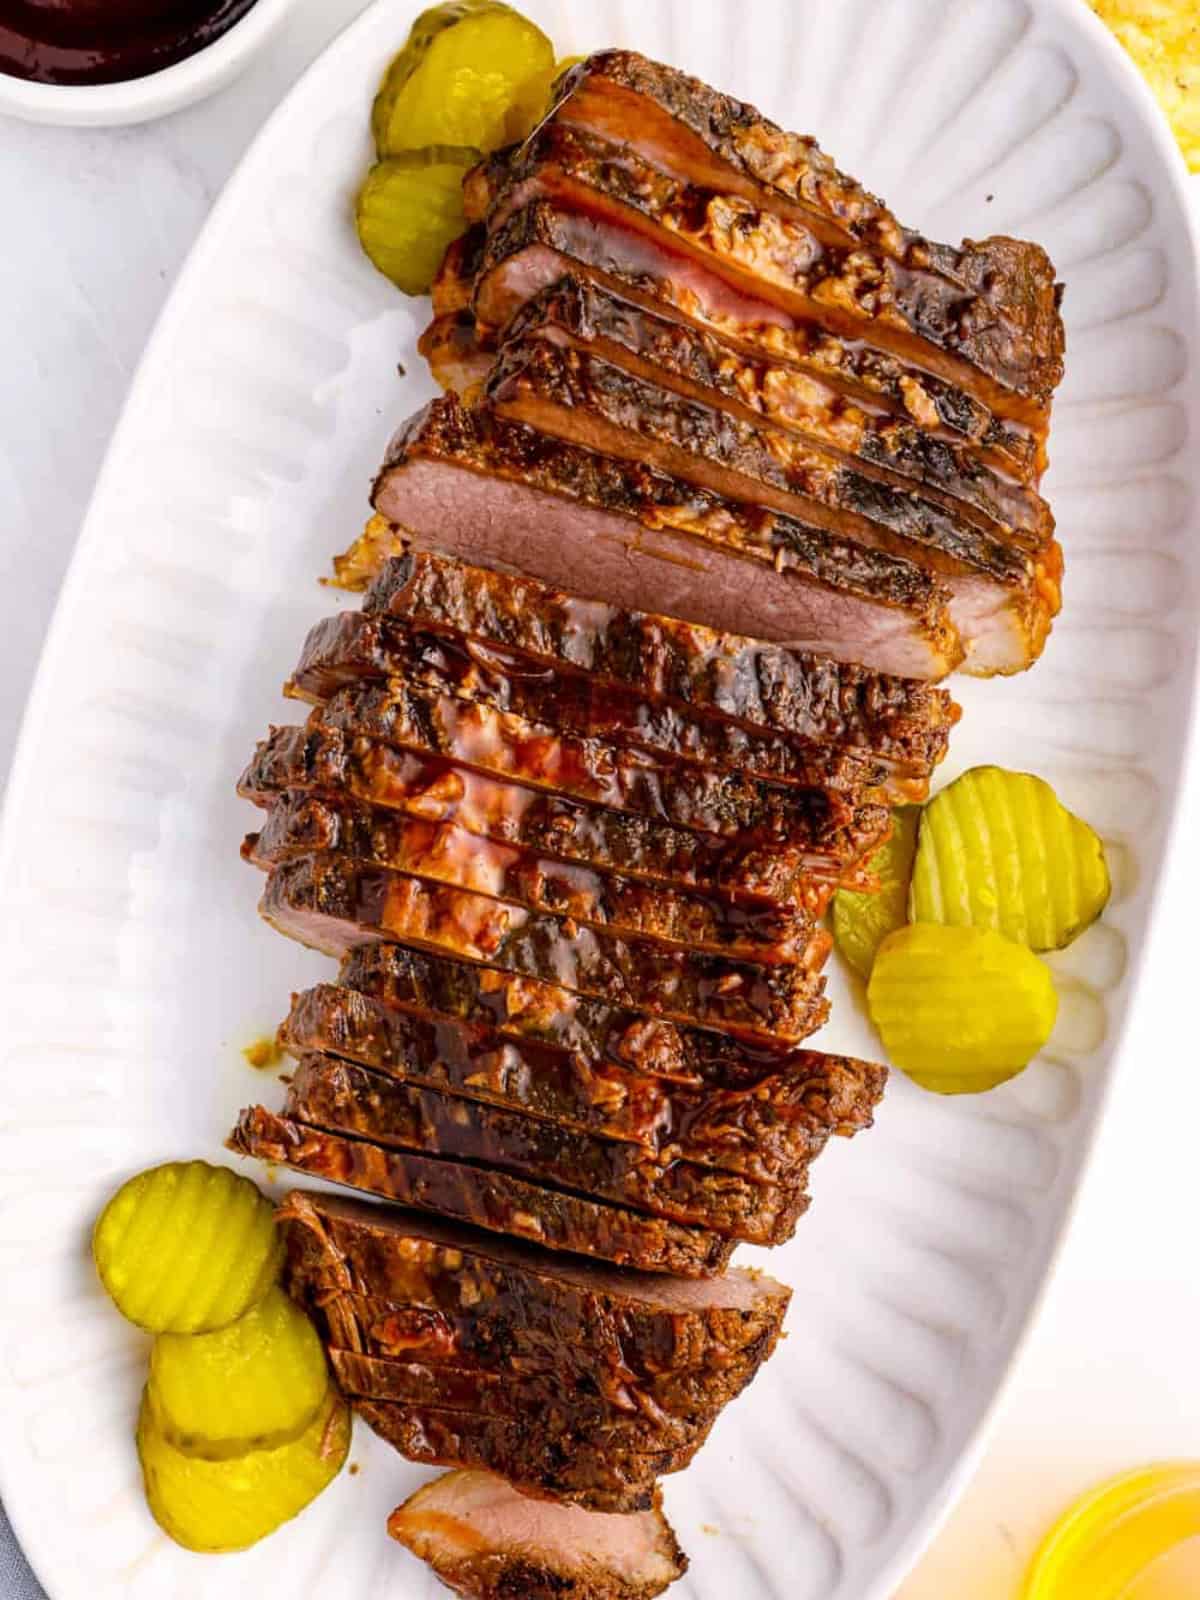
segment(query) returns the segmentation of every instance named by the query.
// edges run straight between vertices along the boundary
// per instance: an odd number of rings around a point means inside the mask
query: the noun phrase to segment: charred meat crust
[[[444,395],[408,421],[392,441],[373,495],[379,511],[388,516],[391,479],[410,461],[421,459],[444,461],[481,474],[519,481],[534,489],[588,505],[637,523],[675,529],[688,536],[768,564],[784,575],[794,575],[855,594],[880,605],[908,611],[945,653],[954,653],[946,636],[944,589],[911,561],[805,525],[796,519],[727,500],[652,469],[565,444],[526,426],[510,423],[481,407],[468,412],[454,395]],[[396,504],[403,505],[403,483],[397,485]]]
[[[976,395],[984,405],[1024,423],[1044,426],[1046,408],[1063,371],[1063,333],[1053,267],[1040,247],[1001,237],[966,246],[951,274],[933,270],[934,252],[923,240],[905,263],[862,247],[822,242],[806,224],[748,199],[655,171],[626,143],[614,145],[583,130],[549,120],[514,155],[488,218],[495,227],[507,213],[536,198],[564,199],[580,212],[607,212],[630,227],[666,229],[678,247],[730,281],[847,336],[868,333],[874,343],[924,364]]]
[[[427,1465],[480,1468],[504,1475],[528,1494],[567,1500],[593,1510],[624,1513],[649,1509],[653,1505],[657,1477],[687,1466],[691,1452],[666,1449],[638,1454],[610,1445],[592,1445],[587,1437],[571,1433],[547,1438],[527,1422],[475,1417],[428,1407],[410,1407],[382,1401],[356,1400],[353,1407],[369,1426],[408,1459]]]
[[[750,499],[844,537],[909,558],[940,572],[980,571],[1007,582],[1027,571],[1018,534],[996,527],[982,528],[963,515],[916,493],[867,476],[837,456],[762,422],[752,423],[630,372],[586,349],[563,349],[542,338],[506,340],[489,377],[486,394],[496,413],[580,445],[649,464],[729,498]]]
[[[291,1121],[257,1105],[243,1112],[228,1143],[234,1153],[253,1156],[421,1210],[536,1242],[548,1249],[591,1255],[625,1265],[692,1278],[721,1272],[729,1260],[734,1242],[701,1229],[690,1227],[459,1162],[391,1150],[360,1140],[337,1136]]]
[[[524,783],[612,809],[633,812],[678,828],[730,838],[752,833],[818,850],[856,818],[852,804],[834,791],[775,785],[736,772],[718,772],[640,751],[614,749],[604,740],[564,735],[545,723],[532,723],[512,713],[427,690],[395,677],[380,681],[369,680],[341,690],[310,713],[309,728],[371,739],[457,762],[502,779]]]
[[[339,797],[326,799],[289,791],[271,807],[260,832],[249,836],[243,847],[244,858],[267,871],[286,860],[318,851],[334,851],[364,863],[393,869],[597,928],[674,947],[702,950],[754,960],[803,961],[815,935],[814,917],[806,910],[771,907],[739,907],[729,901],[560,862],[479,837],[455,825],[401,815]]]
[[[635,688],[564,667],[562,660],[533,657],[480,638],[428,631],[385,616],[344,613],[313,625],[287,692],[314,703],[364,679],[400,676],[425,688],[479,702],[533,721],[542,720],[575,737],[599,739],[725,770],[738,770],[768,781],[849,791],[868,801],[888,799],[900,802],[924,799],[931,766],[941,756],[948,738],[947,725],[914,726],[907,741],[912,755],[899,757],[850,746],[824,745],[745,726],[653,698]]]
[[[479,1023],[454,1022],[444,1015],[400,1010],[342,985],[324,984],[297,995],[278,1035],[281,1046],[298,1059],[313,1052],[355,1062],[395,1079],[545,1119],[551,1123],[631,1143],[664,1157],[672,1156],[762,1180],[783,1180],[818,1156],[831,1135],[853,1133],[870,1126],[886,1073],[872,1064],[816,1052],[795,1052],[782,1071],[740,1088],[696,1088],[638,1071],[635,1065],[590,1059],[535,1039],[513,1039]]]
[[[991,468],[975,444],[938,433],[936,407],[919,393],[917,380],[895,372],[888,387],[899,414],[879,409],[882,395],[847,394],[839,364],[824,372],[816,359],[804,370],[771,360],[766,352],[751,353],[693,324],[661,314],[577,274],[554,282],[519,307],[503,332],[506,344],[535,336],[590,347],[637,373],[723,408],[756,425],[766,421],[813,440],[900,487],[920,484],[925,492],[981,521],[1036,534],[1053,529],[1049,508],[1035,491]],[[474,383],[495,358],[495,345],[465,327],[439,330],[440,347],[430,356],[445,387],[464,388],[447,369],[469,357]],[[911,417],[913,407],[921,414],[921,424]]]
[[[825,851],[806,851],[774,842],[732,841],[675,829],[647,818],[574,801],[517,783],[492,779],[453,762],[420,756],[366,739],[300,727],[280,727],[261,743],[239,782],[239,793],[261,806],[272,807],[286,791],[307,791],[333,797],[342,795],[407,816],[457,824],[477,836],[536,851],[567,862],[614,870],[649,882],[672,884],[748,903],[804,904],[806,878],[863,886],[852,866],[885,836],[873,811],[864,828],[850,828]]]
[[[613,222],[580,218],[556,203],[538,199],[517,210],[489,233],[481,228],[476,278],[460,292],[472,291],[478,337],[485,349],[531,296],[569,275],[585,275],[591,282],[650,311],[662,312],[721,340],[751,359],[798,370],[854,399],[917,424],[935,437],[977,449],[982,459],[1026,486],[1045,468],[1045,423],[1036,428],[995,415],[977,396],[893,352],[877,349],[813,322],[780,313],[765,318],[749,307],[730,312],[718,286],[693,273],[674,271],[668,241],[653,249]]]
[[[333,853],[319,853],[285,862],[270,872],[259,909],[273,926],[313,948],[339,955],[366,941],[398,939],[649,1013],[777,1041],[799,1040],[809,1035],[823,1013],[824,980],[798,966],[752,963],[696,952],[678,952],[624,940],[388,870],[368,867]],[[824,959],[828,945],[814,945],[814,955]]]
[[[398,1082],[357,1065],[329,1058],[304,1057],[291,1078],[284,1114],[295,1122],[393,1147],[470,1162],[754,1243],[778,1243],[789,1237],[808,1202],[803,1190],[808,1170],[803,1167],[786,1183],[752,1180],[669,1156],[665,1159],[633,1144],[607,1140],[513,1112]]]
[[[948,694],[924,682],[879,673],[854,665],[674,619],[568,594],[536,579],[472,565],[416,549],[383,567],[364,598],[364,611],[459,634],[483,644],[518,652],[557,670],[570,670],[687,707],[692,711],[759,730],[770,729],[805,746],[834,747],[869,753],[927,770],[940,758],[959,712]]]
[[[360,945],[345,957],[338,981],[389,1006],[426,1011],[458,1020],[492,1026],[507,1037],[533,1039],[591,1060],[606,1061],[694,1087],[738,1088],[755,1086],[795,1062],[798,1053],[777,1042],[755,1043],[714,1030],[682,1025],[597,1001],[542,981],[504,973],[393,944]]]

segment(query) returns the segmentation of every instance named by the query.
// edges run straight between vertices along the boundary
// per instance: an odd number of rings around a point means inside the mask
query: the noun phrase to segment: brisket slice
[[[443,1015],[402,1010],[342,985],[321,984],[294,997],[289,1015],[279,1030],[279,1044],[296,1058],[315,1052],[352,1061],[399,1080],[538,1117],[581,1131],[630,1142],[662,1156],[670,1155],[763,1180],[785,1180],[820,1153],[832,1133],[851,1134],[869,1126],[886,1077],[885,1069],[852,1059],[815,1052],[795,1052],[784,1070],[747,1087],[695,1089],[606,1059],[596,1060],[532,1039],[510,1038],[485,1025],[453,1022]]]
[[[450,318],[472,310],[475,280],[482,266],[487,240],[487,228],[478,221],[449,245],[433,282],[431,293],[435,318]],[[516,147],[508,146],[505,157],[511,157]],[[496,182],[500,181],[500,170],[498,166],[495,170]]]
[[[656,1497],[649,1510],[621,1516],[588,1511],[573,1505],[530,1500],[503,1478],[488,1472],[462,1470],[448,1473],[423,1486],[388,1517],[388,1534],[429,1565],[446,1587],[469,1600],[654,1600],[687,1570],[688,1563]]]
[[[804,1167],[786,1184],[762,1182],[650,1152],[637,1145],[608,1140],[536,1118],[406,1084],[344,1061],[309,1055],[299,1063],[290,1082],[284,1114],[294,1122],[371,1141],[380,1145],[465,1161],[716,1232],[751,1243],[775,1244],[791,1236],[806,1205]]]
[[[848,455],[837,443],[793,427],[784,427],[746,407],[732,408],[711,391],[684,393],[651,362],[633,362],[620,346],[609,352],[584,339],[565,340],[560,326],[529,327],[520,313],[521,328],[507,331],[485,391],[500,413],[592,448],[641,459],[731,498],[755,498],[779,511],[946,570],[975,569],[1005,571],[1002,553],[1009,545],[1036,552],[1052,538],[1054,523],[1044,502],[1016,507],[1019,521],[991,514],[935,488],[877,469]],[[734,392],[742,375],[732,353],[712,354]],[[811,380],[795,371],[790,389],[808,388],[812,415],[822,415]],[[702,337],[676,324],[660,322],[675,334],[674,345]]]
[[[706,1401],[685,1415],[667,1413],[657,1406],[618,1411],[584,1376],[551,1366],[500,1373],[473,1366],[382,1357],[329,1346],[328,1354],[338,1386],[346,1396],[437,1408],[473,1416],[504,1418],[516,1421],[532,1417],[539,1432],[552,1436],[584,1430],[590,1443],[621,1444],[640,1450],[699,1448],[721,1410],[721,1401]]]
[[[878,401],[836,386],[817,368],[788,365],[745,350],[679,318],[660,314],[579,274],[556,281],[518,309],[503,332],[506,343],[537,337],[567,348],[585,348],[633,373],[758,426],[768,423],[819,444],[862,471],[910,493],[915,485],[936,502],[978,521],[984,529],[997,526],[1045,537],[1053,525],[1049,509],[1036,492],[988,466],[976,447],[926,429],[905,412],[902,417],[880,409]],[[457,333],[459,371],[454,366],[454,338],[446,333],[447,349],[430,348],[429,360],[440,383],[461,393],[478,386],[496,356],[490,341],[464,326]]]
[[[790,318],[814,321],[843,337],[858,338],[913,362],[976,396],[988,409],[1036,428],[1044,428],[1053,391],[1062,378],[1064,338],[1052,263],[1039,247],[1004,238],[990,240],[959,282],[862,248],[822,244],[806,225],[745,198],[657,172],[640,159],[627,142],[616,146],[581,130],[549,120],[514,154],[488,216],[489,227],[500,227],[510,213],[543,198],[618,225],[677,254],[686,272],[712,275],[762,306],[761,321],[777,306]],[[1003,309],[979,292],[985,280],[997,286],[1008,279]]]
[[[288,1288],[307,1303],[328,1307],[348,1301],[348,1318],[337,1313],[344,1348],[369,1350],[381,1339],[378,1353],[506,1371],[510,1362],[560,1364],[574,1376],[590,1370],[603,1375],[606,1394],[613,1377],[636,1380],[658,1397],[657,1379],[686,1371],[717,1381],[729,1367],[765,1361],[778,1341],[792,1290],[759,1272],[733,1269],[721,1276],[690,1279],[620,1269],[577,1255],[555,1254],[501,1235],[336,1195],[293,1191],[277,1213],[286,1244]],[[396,1313],[391,1330],[368,1319]]]
[[[229,1149],[445,1217],[536,1242],[549,1249],[593,1255],[623,1265],[692,1277],[721,1272],[735,1246],[729,1239],[712,1233],[459,1162],[390,1150],[364,1141],[337,1136],[290,1121],[259,1106],[244,1110],[229,1140]]]
[[[353,612],[324,619],[309,631],[299,664],[286,689],[291,696],[313,702],[328,699],[340,689],[368,678],[402,677],[425,688],[478,702],[532,721],[541,720],[572,736],[649,750],[656,755],[749,774],[768,781],[848,791],[867,801],[922,799],[927,789],[923,776],[886,759],[831,745],[803,745],[795,739],[743,727],[654,700],[634,689],[544,663],[501,646],[445,634],[419,631],[391,618]]]
[[[796,369],[868,408],[916,424],[937,439],[963,447],[1020,484],[1033,484],[1046,465],[1045,428],[1036,434],[1022,423],[996,417],[978,398],[897,356],[772,308],[770,312],[712,277],[687,266],[660,240],[656,245],[602,218],[576,216],[568,209],[541,200],[518,211],[486,238],[473,287],[478,339],[485,351],[529,299],[569,275],[581,276],[611,293],[715,336],[747,358]]]
[[[439,383],[468,399],[482,386],[492,363],[493,354],[480,343],[473,311],[459,311],[435,317],[419,338],[417,347]]]
[[[975,529],[942,509],[819,459],[789,435],[742,422],[574,351],[562,352],[542,341],[533,341],[534,351],[503,353],[487,387],[493,413],[573,445],[668,472],[711,493],[737,496],[730,503],[805,519],[828,537],[848,537],[865,548],[907,558],[938,574],[950,593],[950,616],[970,649],[981,629],[980,601],[987,603],[985,614],[1014,610],[1017,619],[1046,610],[1040,587],[1047,572],[1058,575],[1062,558],[1054,541],[1034,551]],[[841,513],[793,491],[797,485],[837,501],[850,477],[858,480],[851,494],[858,511]],[[734,459],[741,470],[728,469]]]
[[[785,1043],[804,1039],[824,1018],[824,979],[797,966],[754,963],[636,943],[390,870],[369,867],[336,854],[320,853],[287,861],[270,871],[260,905],[261,913],[278,931],[328,955],[342,955],[357,945],[377,940],[399,940],[657,1015]]]
[[[610,1063],[695,1088],[755,1088],[774,1075],[802,1069],[810,1055],[768,1041],[752,1042],[709,1029],[686,1026],[599,1002],[552,984],[390,944],[357,946],[342,962],[339,982],[394,1009],[445,1016],[458,1021],[493,1027],[506,1037],[538,1041],[594,1062]],[[856,1113],[846,1113],[845,1132],[855,1131]],[[814,1013],[823,1020],[828,1008],[822,1001]],[[882,1091],[882,1076],[874,1086],[876,1100]]]
[[[676,884],[750,903],[804,903],[819,912],[825,893],[809,896],[809,880],[869,889],[871,880],[856,863],[875,848],[882,838],[876,819],[868,829],[851,828],[828,850],[817,852],[773,843],[761,846],[678,830],[643,817],[585,804],[521,785],[495,780],[455,763],[419,756],[365,739],[299,727],[281,727],[260,744],[239,783],[239,794],[261,806],[272,807],[286,791],[308,791],[331,797],[346,796],[405,815],[456,824],[472,834],[584,865],[613,870],[654,883]]]
[[[368,1425],[405,1457],[421,1464],[490,1470],[507,1478],[525,1494],[569,1501],[592,1510],[623,1513],[644,1511],[654,1506],[657,1477],[686,1467],[693,1452],[667,1449],[642,1453],[590,1442],[590,1431],[547,1438],[527,1423],[381,1401],[356,1400],[353,1407]]]
[[[951,248],[904,229],[883,203],[837,169],[812,139],[785,132],[755,109],[675,70],[628,51],[607,51],[587,58],[562,84],[552,116],[617,145],[632,143],[645,162],[681,182],[733,194],[801,225],[825,245],[866,248],[888,257],[912,277],[904,286],[919,300],[918,323],[928,314],[930,298],[958,311],[965,354],[1010,384],[1009,368],[1027,369],[1028,377],[1015,386],[1036,396],[1048,393],[1062,376],[1062,335],[1053,267],[1040,246],[1000,236]]]
[[[618,606],[640,608],[651,595],[663,612],[723,631],[741,631],[911,678],[941,678],[962,660],[962,643],[948,616],[946,590],[910,561],[805,526],[789,518],[728,501],[651,469],[580,449],[497,417],[483,407],[469,413],[449,394],[416,415],[393,440],[373,494],[377,510],[412,529],[417,544],[527,572],[568,591],[582,587]]]
[[[309,729],[369,738],[422,754],[459,762],[487,774],[609,808],[646,816],[677,828],[735,838],[751,833],[820,850],[853,819],[866,826],[865,807],[856,814],[850,800],[834,791],[775,785],[736,772],[712,770],[640,750],[615,750],[603,739],[576,737],[490,706],[427,690],[398,678],[364,681],[341,690],[310,713]]]
[[[942,757],[959,712],[948,694],[918,680],[899,678],[775,644],[604,601],[585,599],[532,578],[497,571],[418,548],[386,564],[363,599],[365,612],[462,635],[491,649],[507,650],[558,673],[575,672],[597,681],[680,705],[705,718],[738,725],[756,733],[770,730],[806,748],[830,746],[888,759],[906,771],[927,774]]]
[[[243,858],[267,871],[292,857],[333,850],[359,861],[396,870],[600,929],[675,947],[704,950],[745,959],[807,963],[814,940],[825,946],[809,911],[776,907],[738,907],[725,900],[563,863],[478,837],[454,824],[411,818],[339,797],[326,799],[289,791],[272,806],[260,831],[246,838]]]

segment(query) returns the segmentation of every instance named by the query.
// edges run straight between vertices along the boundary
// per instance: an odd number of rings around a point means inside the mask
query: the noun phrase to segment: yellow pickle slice
[[[355,220],[361,247],[375,266],[403,291],[414,296],[428,292],[448,246],[465,230],[461,179],[478,158],[474,150],[438,147],[408,152],[377,163],[368,174],[356,199]]]
[[[150,1387],[165,1437],[180,1451],[210,1459],[222,1459],[254,1449],[271,1448],[296,1439],[312,1421],[325,1401],[329,1380],[323,1349],[312,1323],[277,1285],[255,1306],[228,1327],[202,1335],[161,1334],[156,1339],[150,1356]]]
[[[381,158],[432,145],[461,145],[487,153],[524,136],[544,108],[556,61],[550,39],[532,22],[498,0],[449,0],[422,13],[414,24],[407,43],[388,68],[373,106],[372,128]]]
[[[149,1387],[144,1393],[135,1439],[150,1511],[162,1529],[177,1543],[196,1552],[221,1552],[248,1548],[297,1515],[325,1489],[342,1468],[350,1445],[351,1423],[348,1408],[333,1388],[316,1417],[298,1438],[275,1449],[254,1450],[228,1460],[210,1461],[180,1452],[166,1437]]]
[[[1089,825],[1062,806],[1051,786],[1036,776],[984,765],[967,771],[926,805],[920,825],[909,906],[911,920],[988,928],[1036,951],[1065,948],[1101,915],[1110,895],[1110,880],[1101,840]]]
[[[93,1230],[92,1252],[101,1281],[123,1316],[150,1332],[192,1334],[222,1328],[244,1314],[264,1296],[277,1278],[282,1258],[282,1245],[270,1204],[249,1179],[199,1160],[155,1167],[128,1180],[109,1201]]]
[[[906,805],[893,812],[891,836],[867,862],[868,870],[879,879],[879,890],[874,893],[862,893],[841,889],[836,892],[833,903],[833,932],[837,948],[855,971],[865,980],[869,977],[879,945],[889,934],[906,923],[912,870],[921,808]]]
[[[1059,1003],[1049,968],[1026,948],[986,929],[915,922],[889,935],[879,947],[867,991],[868,1010],[892,1063],[923,1087],[944,1094],[976,1093],[990,1089],[1019,1073],[1045,1045],[1054,1027]]]

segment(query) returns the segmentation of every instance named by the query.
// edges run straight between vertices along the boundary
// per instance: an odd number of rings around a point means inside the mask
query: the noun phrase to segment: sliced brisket
[[[609,1140],[537,1118],[407,1084],[344,1061],[312,1056],[302,1059],[291,1079],[284,1114],[295,1122],[390,1147],[466,1161],[754,1243],[773,1245],[790,1237],[807,1204],[805,1166],[785,1184],[750,1180],[735,1174],[652,1153],[635,1144]]]
[[[579,1130],[633,1143],[654,1152],[764,1180],[786,1179],[818,1155],[832,1133],[851,1134],[869,1126],[887,1074],[884,1068],[845,1057],[799,1051],[786,1058],[786,1069],[741,1088],[692,1088],[608,1059],[594,1059],[533,1039],[517,1039],[481,1024],[450,1021],[444,1014],[403,1010],[341,985],[323,984],[296,996],[278,1037],[283,1048],[297,1058],[314,1052],[352,1061],[399,1080],[513,1110]]]
[[[739,902],[806,903],[808,878],[863,887],[861,873],[854,865],[882,840],[879,817],[870,810],[866,826],[851,825],[822,852],[772,843],[762,846],[683,831],[646,818],[566,799],[524,785],[495,780],[453,762],[423,757],[362,738],[298,727],[281,727],[260,744],[239,783],[239,793],[261,806],[272,807],[286,791],[307,791],[330,797],[343,795],[405,815],[458,825],[473,834],[583,865],[618,871],[627,876],[725,895]],[[813,898],[810,909],[819,909],[824,893]]]
[[[661,1399],[657,1379],[686,1371],[717,1383],[725,1370],[766,1360],[778,1341],[792,1290],[761,1273],[737,1269],[699,1280],[623,1270],[578,1255],[552,1254],[522,1242],[428,1217],[332,1195],[294,1191],[278,1213],[287,1249],[288,1288],[305,1302],[329,1308],[349,1301],[348,1319],[337,1313],[343,1348],[506,1371],[509,1363],[555,1362],[573,1377],[589,1370],[603,1376],[604,1392],[619,1401],[613,1380],[633,1380]],[[390,1313],[396,1317],[390,1329],[377,1320]]]
[[[719,1273],[728,1262],[734,1242],[715,1234],[459,1162],[390,1150],[364,1141],[332,1135],[283,1118],[260,1106],[244,1110],[228,1142],[234,1153],[253,1156],[438,1215],[536,1242],[549,1249],[592,1255],[623,1265],[693,1277]]]
[[[832,745],[814,744],[745,727],[653,699],[638,690],[543,662],[502,646],[441,633],[423,632],[385,616],[345,613],[322,620],[311,629],[287,692],[311,703],[329,698],[340,689],[368,678],[402,677],[425,688],[479,702],[532,721],[542,720],[573,736],[649,750],[657,755],[743,772],[771,781],[849,791],[865,800],[925,798],[928,767]],[[922,730],[935,750],[945,743],[945,729]]]
[[[433,1014],[494,1027],[506,1037],[534,1040],[578,1054],[583,1060],[610,1063],[697,1088],[753,1088],[775,1074],[801,1069],[810,1054],[767,1042],[757,1044],[709,1029],[682,1025],[602,1003],[558,986],[392,944],[368,944],[349,952],[338,975],[342,984],[399,1010]],[[826,1007],[822,1001],[814,1008],[814,1022],[825,1019]],[[852,1131],[856,1113],[848,1113],[846,1131]],[[882,1077],[871,1092],[882,1091]]]
[[[676,947],[713,952],[751,960],[806,961],[817,932],[811,912],[779,907],[740,907],[722,899],[567,864],[477,836],[453,824],[408,817],[341,797],[325,799],[294,791],[283,795],[271,808],[260,832],[249,836],[243,846],[244,858],[265,870],[314,851],[335,851],[367,864],[389,868],[597,928]]]
[[[748,962],[629,941],[467,892],[363,864],[336,854],[320,853],[287,861],[270,871],[260,905],[261,915],[279,931],[325,954],[342,955],[360,944],[396,939],[667,1018],[720,1028],[779,1043],[804,1039],[823,1019],[824,980],[802,967]],[[813,960],[824,958],[829,945],[813,940]]]
[[[446,395],[410,421],[394,439],[374,491],[378,511],[412,529],[416,543],[471,560],[482,558],[622,607],[639,608],[650,595],[662,612],[724,631],[738,631],[914,678],[941,678],[961,660],[963,646],[949,618],[944,588],[909,561],[758,508],[731,502],[646,467],[583,450],[496,417],[485,408],[467,412],[455,396]]]

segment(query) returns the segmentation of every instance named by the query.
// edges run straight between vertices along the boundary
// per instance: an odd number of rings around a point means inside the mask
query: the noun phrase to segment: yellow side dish
[[[123,1316],[152,1333],[200,1333],[227,1326],[261,1300],[278,1276],[283,1253],[271,1206],[253,1183],[226,1168],[195,1161],[165,1164],[142,1173],[126,1182],[108,1203],[94,1227],[92,1249],[99,1277]]]
[[[878,950],[868,988],[868,1010],[892,1062],[922,1087],[944,1094],[973,1093],[989,1090],[1022,1070],[1049,1039],[1057,1014],[1057,996],[1049,969],[1030,951],[987,929],[916,923],[889,934]]]
[[[165,1438],[179,1450],[209,1459],[220,1459],[292,1441],[311,1423],[325,1400],[329,1379],[323,1348],[311,1322],[279,1287],[273,1287],[257,1305],[228,1327],[203,1335],[162,1334],[155,1340],[150,1359],[150,1387]]]
[[[349,1450],[351,1426],[348,1408],[331,1387],[326,1403],[298,1439],[274,1449],[254,1450],[232,1459],[212,1461],[185,1454],[168,1441],[150,1389],[145,1392],[135,1437],[148,1504],[158,1524],[176,1543],[196,1552],[234,1551],[249,1547],[298,1514],[338,1475]]]
[[[1112,31],[1139,67],[1163,108],[1190,169],[1200,172],[1200,0],[1090,0],[1093,9]]]

